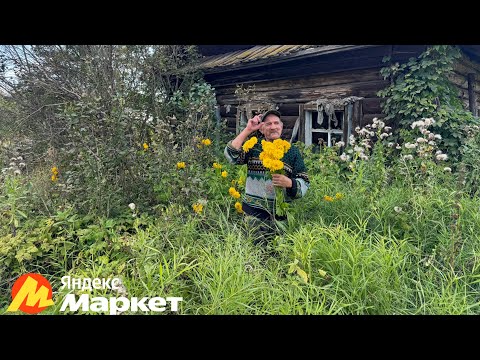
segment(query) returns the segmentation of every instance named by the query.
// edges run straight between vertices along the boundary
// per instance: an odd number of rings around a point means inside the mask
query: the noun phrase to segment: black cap
[[[281,113],[277,110],[272,110],[274,109],[270,110],[269,110],[265,112],[262,116],[262,122],[268,115],[273,114],[279,117],[280,119],[281,117]]]

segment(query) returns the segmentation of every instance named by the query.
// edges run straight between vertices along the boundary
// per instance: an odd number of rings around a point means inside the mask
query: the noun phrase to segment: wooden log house
[[[275,107],[281,112],[284,123],[284,138],[295,141],[299,140],[308,145],[322,142],[330,146],[336,141],[345,140],[353,133],[356,126],[362,126],[372,121],[375,117],[382,118],[381,98],[376,95],[378,91],[388,85],[388,80],[384,80],[379,70],[386,65],[382,60],[386,56],[390,56],[392,62],[404,62],[413,57],[417,57],[426,49],[426,45],[199,45],[200,52],[204,55],[200,67],[204,73],[204,79],[215,88],[218,106],[217,116],[226,122],[228,132],[237,133],[246,126],[246,121],[256,113],[260,113]],[[475,115],[479,114],[480,102],[480,45],[461,46],[462,57],[455,65],[451,80],[459,88],[459,94],[466,106]]]

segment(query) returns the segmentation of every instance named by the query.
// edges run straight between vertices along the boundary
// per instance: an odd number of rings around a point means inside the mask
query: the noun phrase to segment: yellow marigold
[[[230,187],[229,190],[229,194],[236,199],[240,198],[241,195],[240,194],[234,187]]]
[[[177,169],[181,169],[185,168],[186,165],[185,162],[177,162]]]
[[[58,169],[55,165],[54,167],[52,167],[51,171],[56,177],[58,174]]]
[[[273,141],[274,146],[279,149],[280,149],[285,153],[290,149],[291,145],[288,141],[281,139],[277,139]]]
[[[52,181],[54,182],[58,180],[56,176],[57,175],[52,175],[51,178]]]
[[[228,172],[224,170],[225,171],[222,171],[221,175],[224,179],[225,178],[228,176]]]
[[[213,164],[213,168],[217,169],[221,169],[222,167],[222,165],[215,162]]]
[[[199,203],[197,203],[192,205],[193,209],[197,214],[201,214],[203,210],[203,205]]]
[[[271,171],[274,171],[283,169],[283,162],[280,160],[269,158],[264,158],[264,159],[262,162],[264,167]]]
[[[326,195],[325,194],[324,199],[325,201],[332,202],[334,200],[333,197]]]
[[[336,193],[335,198],[338,200],[342,199],[344,196],[342,193]]]
[[[143,147],[144,151],[147,151],[149,147],[150,146],[146,143],[143,143]]]
[[[242,205],[241,203],[237,201],[235,204],[235,209],[236,209],[238,213],[243,213]]]
[[[242,147],[245,152],[247,152],[252,148],[253,148],[256,143],[257,145],[258,139],[256,137],[252,137],[243,144]]]
[[[208,139],[203,139],[202,142],[203,145],[208,146],[212,144],[211,140],[207,138]]]

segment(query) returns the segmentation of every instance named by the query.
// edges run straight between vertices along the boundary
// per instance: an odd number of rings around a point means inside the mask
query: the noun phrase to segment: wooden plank
[[[475,116],[477,116],[477,103],[475,91],[475,73],[469,73],[468,76],[468,90],[469,108],[470,112]]]
[[[299,78],[285,80],[265,81],[255,83],[255,92],[263,92],[296,88],[304,88],[319,87],[331,85],[349,84],[359,82],[365,82],[379,80],[383,80],[383,78],[380,74],[378,69],[365,69],[367,70],[347,71],[337,73],[318,75],[307,76]],[[216,89],[216,95],[222,95],[230,93],[235,93],[236,86],[229,86]]]
[[[365,98],[361,101],[363,101],[363,112],[366,113],[381,113],[382,111],[381,103],[385,100],[384,99],[377,97],[374,97],[370,98]]]
[[[458,62],[467,68],[472,69],[470,70],[474,70],[470,72],[480,72],[480,64],[471,60],[467,55],[463,54],[462,58],[459,59]]]
[[[468,73],[480,73],[480,69],[476,66],[472,66],[472,64],[462,60],[460,60],[454,64],[453,70],[458,73],[464,76],[468,76]]]
[[[227,121],[227,127],[231,127],[235,128],[236,124],[236,118],[229,117],[224,119],[228,120]]]
[[[294,89],[279,91],[272,91],[260,93],[257,93],[257,99],[261,101],[269,101],[277,103],[293,103],[295,102],[302,103],[315,100],[319,98],[336,99],[352,96],[356,96],[368,98],[377,97],[376,93],[390,83],[386,80],[379,81],[375,81],[343,85],[335,85],[318,88],[310,88]],[[233,100],[234,95],[229,94],[227,95],[221,95],[217,98],[220,103],[226,103]]]
[[[290,138],[290,143],[292,143],[294,139],[298,134],[298,132],[300,124],[300,116],[298,116],[296,121]]]
[[[363,121],[363,110],[362,108],[363,100],[361,100],[354,103],[353,111],[352,124],[352,134],[355,134],[355,128],[358,127],[362,127]]]
[[[298,141],[305,143],[305,121],[304,106],[305,105],[301,104],[299,106],[299,113],[300,121],[298,137]]]
[[[281,116],[294,116],[298,117],[298,112],[299,106],[298,108],[298,103],[280,103],[282,104],[278,104],[280,113],[283,115]]]
[[[394,45],[393,44],[392,55],[401,54],[412,54],[412,56],[419,55],[427,49],[427,45]]]
[[[277,80],[292,78],[302,78],[308,76],[341,72],[375,68],[379,71],[385,65],[382,60],[385,54],[380,55],[382,56],[370,57],[362,59],[358,58],[342,58],[332,59],[325,61],[318,61],[295,65],[288,63],[279,67],[269,66],[252,69],[242,69],[226,73],[205,75],[205,80],[213,85],[217,90],[221,87],[226,86],[233,86],[239,83],[250,84],[255,82]]]
[[[283,116],[283,114],[281,118],[284,125],[284,128],[288,128],[292,129],[298,116]]]
[[[290,140],[292,133],[292,129],[284,129],[282,133],[282,134],[281,138],[285,140],[290,141]]]

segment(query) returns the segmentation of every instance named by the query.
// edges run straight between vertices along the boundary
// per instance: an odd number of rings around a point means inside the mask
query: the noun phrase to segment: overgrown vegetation
[[[399,141],[411,141],[409,127],[412,123],[422,118],[434,117],[436,121],[435,129],[442,137],[439,143],[441,149],[447,152],[456,159],[460,160],[460,148],[464,144],[465,134],[465,126],[472,125],[479,125],[478,120],[473,117],[472,113],[467,110],[459,97],[458,90],[447,76],[453,71],[454,62],[461,57],[460,50],[456,46],[440,45],[435,45],[430,47],[417,58],[410,58],[408,62],[401,64],[395,63],[385,67],[381,70],[381,74],[386,78],[390,79],[391,85],[380,91],[378,95],[385,98],[383,104],[383,111],[386,115],[386,120],[392,123],[397,128]],[[390,58],[386,57],[383,62],[390,62]]]
[[[443,124],[433,113],[421,111],[408,124],[409,133],[401,133],[403,141],[380,119],[361,129],[347,142],[315,152],[300,144],[312,183],[307,195],[292,204],[287,221],[278,225],[282,230],[267,246],[253,245],[257,233],[234,204],[244,188],[245,168],[227,165],[222,152],[227,139],[215,140],[214,89],[199,81],[196,74],[182,72],[194,49],[165,47],[34,47],[26,49],[26,60],[48,61],[49,67],[26,66],[0,105],[1,157],[2,165],[0,199],[0,313],[4,313],[11,301],[10,291],[17,277],[30,271],[42,274],[52,283],[55,304],[41,314],[60,314],[62,300],[69,290],[61,289],[60,279],[67,275],[76,278],[122,278],[122,297],[181,296],[180,314],[478,314],[480,310],[479,285],[480,269],[480,227],[477,162],[480,145],[479,128],[465,117],[467,137],[462,135],[458,156],[449,154]],[[119,296],[115,290],[93,289],[91,296]],[[389,103],[391,115],[407,105]]]

